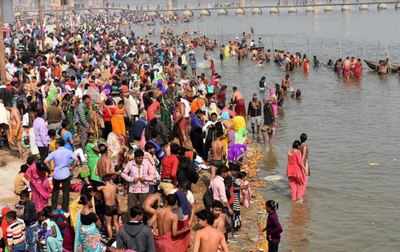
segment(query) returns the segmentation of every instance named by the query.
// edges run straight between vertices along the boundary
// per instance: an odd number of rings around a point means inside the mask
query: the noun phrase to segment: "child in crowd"
[[[38,239],[40,246],[40,247],[45,248],[46,246],[47,241],[48,237],[50,237],[52,232],[51,231],[48,227],[46,222],[43,222],[41,226],[39,231],[38,232]]]
[[[234,172],[233,183],[232,182],[233,195],[233,199],[232,206],[233,214],[232,219],[233,231],[236,232],[241,228],[241,224],[240,207],[241,197],[240,199],[241,193],[241,184],[242,182],[240,178],[240,172]]]
[[[240,186],[241,190],[241,203],[245,208],[249,208],[252,195],[250,184],[250,182],[246,179],[247,173],[245,172],[240,172],[241,184]]]
[[[214,200],[213,203],[212,208],[212,212],[214,216],[215,219],[214,220],[213,227],[225,234],[226,237],[227,235],[227,231],[226,227],[227,221],[227,216],[223,211],[224,207],[222,203],[219,201]]]
[[[266,210],[268,214],[266,227],[265,228],[262,232],[266,231],[266,234],[268,242],[268,252],[278,252],[281,235],[283,231],[281,224],[280,224],[278,216],[276,212],[278,208],[278,203],[273,200],[268,200],[265,204]]]
[[[24,165],[21,165],[19,173],[16,176],[14,182],[14,190],[15,194],[19,196],[23,191],[30,191],[30,187],[29,182],[25,177],[25,174],[29,166],[26,164],[22,164]]]
[[[74,149],[75,147],[74,154],[75,158],[76,156],[77,164],[77,168],[74,172],[74,176],[80,176],[80,177],[85,179],[88,184],[88,180],[87,178],[89,174],[89,170],[87,164],[87,160],[86,156],[84,152],[80,141],[75,141],[74,144]]]
[[[48,133],[50,139],[49,148],[49,152],[53,152],[54,151],[57,149],[57,137],[56,130],[52,129],[51,128],[48,132]]]

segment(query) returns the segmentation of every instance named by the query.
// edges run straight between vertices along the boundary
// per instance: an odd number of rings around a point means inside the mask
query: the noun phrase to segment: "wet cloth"
[[[305,190],[306,182],[306,178],[304,170],[302,164],[301,152],[299,151],[294,151],[288,154],[287,174],[288,178],[289,186],[291,190],[291,197],[293,201],[295,201],[303,198]]]
[[[176,251],[183,252],[187,251],[187,249],[186,240],[182,239],[176,240],[172,238],[172,236],[171,232],[169,232],[163,235],[155,236],[155,243],[156,251],[159,252],[167,252]]]

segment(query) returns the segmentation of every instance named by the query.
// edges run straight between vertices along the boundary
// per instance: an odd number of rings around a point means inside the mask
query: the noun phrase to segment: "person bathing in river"
[[[253,136],[257,133],[257,137],[259,134],[261,123],[261,115],[262,105],[261,101],[257,98],[257,94],[254,93],[253,96],[252,100],[249,102],[248,107],[248,113],[247,113],[251,123],[251,127]]]
[[[334,70],[339,76],[341,72],[343,67],[343,63],[341,58],[337,60],[336,61],[334,66]]]
[[[268,145],[270,145],[273,134],[273,126],[275,119],[275,117],[273,111],[272,105],[270,100],[266,100],[264,103],[263,111],[264,121],[263,126],[261,130],[262,131],[263,141],[265,145],[267,139],[268,142]]]
[[[299,140],[295,140],[292,145],[292,149],[289,150],[288,155],[287,173],[289,186],[291,191],[291,198],[293,202],[299,203],[303,203],[303,199],[305,190],[306,182],[306,172],[304,166],[301,152],[299,148],[301,144]]]
[[[390,73],[389,72],[389,67],[387,61],[381,60],[380,59],[378,67],[377,71],[378,69],[378,74],[382,75]]]
[[[351,62],[349,57],[346,57],[346,58],[343,63],[343,77],[345,80],[349,80],[350,79],[351,71]]]
[[[265,84],[266,80],[266,77],[264,76],[262,76],[259,82],[259,89],[260,91],[264,91],[265,90],[266,82]]]
[[[357,80],[361,79],[362,73],[362,63],[360,58],[358,58],[355,62],[354,64],[353,73],[354,78],[358,79]]]
[[[316,56],[313,56],[313,66],[315,69],[319,68],[320,65],[320,61],[318,60]]]
[[[289,90],[290,86],[291,83],[289,74],[286,74],[284,78],[283,80],[282,78],[281,87],[282,89],[285,94],[288,90]]]
[[[308,182],[308,177],[310,176],[309,161],[309,148],[306,142],[308,138],[307,134],[306,133],[302,133],[300,136],[300,144],[301,142],[300,148],[299,148],[302,155],[302,159],[305,170],[305,189],[306,189]]]
[[[303,60],[303,70],[304,74],[308,74],[310,70],[310,63],[306,55],[304,53]]]

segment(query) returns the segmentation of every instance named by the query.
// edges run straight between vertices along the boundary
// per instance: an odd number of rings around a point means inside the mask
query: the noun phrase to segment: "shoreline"
[[[245,208],[241,205],[241,220],[242,224],[240,230],[235,233],[233,241],[230,233],[229,236],[228,246],[231,252],[240,252],[244,251],[249,252],[256,252],[263,248],[265,250],[264,238],[265,236],[263,232],[262,235],[260,229],[264,228],[266,217],[264,206],[265,199],[259,190],[265,187],[266,182],[257,176],[258,172],[259,162],[262,161],[263,154],[257,145],[253,143],[250,143],[241,169],[248,174],[247,178],[250,182],[252,193],[251,203],[249,208]],[[195,211],[204,208],[202,199],[203,195],[206,190],[206,180],[209,179],[209,172],[200,173],[200,179],[198,183],[194,185],[192,189],[195,199],[195,203],[194,207]]]

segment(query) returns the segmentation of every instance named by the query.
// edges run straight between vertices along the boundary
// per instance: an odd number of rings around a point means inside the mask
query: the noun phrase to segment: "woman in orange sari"
[[[119,136],[126,136],[126,132],[125,123],[124,119],[125,115],[124,101],[122,100],[120,101],[119,101],[117,106],[110,109],[111,111],[112,116],[111,118],[112,132],[113,132]]]

